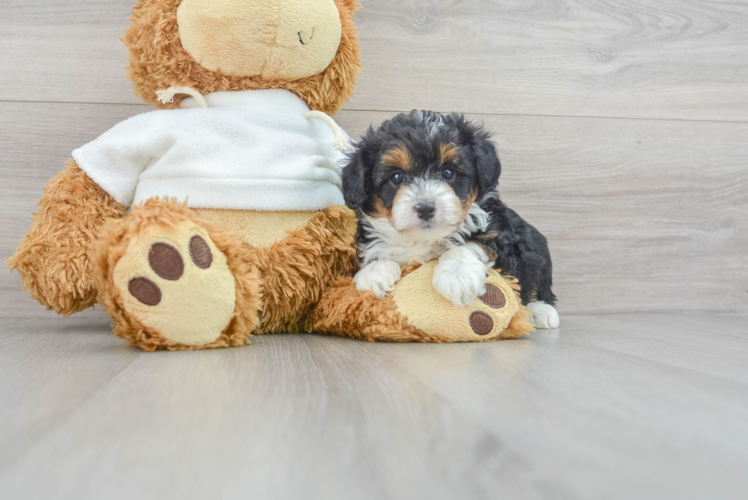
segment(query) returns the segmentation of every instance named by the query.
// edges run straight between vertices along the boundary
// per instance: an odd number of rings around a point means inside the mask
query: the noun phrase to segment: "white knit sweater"
[[[340,172],[343,155],[329,145],[335,138],[329,126],[319,119],[301,117],[310,110],[305,102],[289,91],[276,89],[207,93],[208,108],[200,108],[194,98],[185,99],[179,110],[159,110],[138,115],[120,123],[98,138],[73,152],[73,157],[81,169],[125,207],[159,196],[168,196],[187,201],[190,207],[263,210],[317,210],[343,203]]]

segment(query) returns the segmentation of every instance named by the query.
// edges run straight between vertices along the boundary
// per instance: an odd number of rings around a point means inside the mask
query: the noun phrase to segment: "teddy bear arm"
[[[49,182],[40,201],[29,230],[20,243],[15,253],[5,264],[18,271],[22,278],[24,289],[30,291],[33,298],[55,312],[67,316],[96,304],[97,296],[92,269],[93,244],[99,232],[108,219],[124,217],[124,208],[99,186],[70,158],[63,169]]]

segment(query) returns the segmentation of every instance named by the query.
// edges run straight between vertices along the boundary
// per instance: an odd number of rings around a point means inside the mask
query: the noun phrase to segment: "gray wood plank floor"
[[[0,332],[0,499],[240,498],[375,499],[534,498],[587,499],[670,498],[686,499],[745,498],[748,480],[748,340],[745,314],[629,315],[565,316],[561,330],[535,333],[529,338],[488,344],[434,345],[373,344],[316,335],[257,337],[249,347],[207,352],[148,354],[130,348],[108,332],[107,318],[55,320],[3,320]]]

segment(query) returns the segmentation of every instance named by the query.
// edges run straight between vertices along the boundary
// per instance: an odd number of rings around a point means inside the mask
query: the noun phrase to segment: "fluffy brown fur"
[[[431,335],[410,325],[407,319],[399,313],[393,300],[389,296],[379,300],[371,291],[360,292],[350,277],[336,281],[332,288],[325,293],[315,310],[315,317],[314,329],[320,332],[370,341],[441,343],[449,343],[453,340],[437,335]],[[514,338],[529,334],[533,327],[529,320],[529,313],[524,305],[520,305],[520,309],[512,319],[507,327],[498,337],[489,339],[476,338],[475,342],[488,342],[497,340]],[[516,294],[520,290],[516,279],[509,277],[505,278]],[[406,275],[420,266],[416,265],[403,268],[403,275]]]
[[[66,169],[61,171],[49,182],[38,205],[39,211],[34,215],[31,227],[20,243],[14,255],[5,262],[12,269],[16,269],[22,277],[24,290],[29,290],[33,298],[57,313],[67,316],[92,306],[98,300],[92,269],[93,243],[107,220],[121,218],[124,214],[123,207],[86,175],[71,158],[66,165]]]
[[[352,275],[358,268],[355,241],[356,223],[354,213],[345,207],[331,207],[322,211],[312,219],[306,227],[296,230],[286,239],[266,249],[248,249],[248,261],[260,274],[263,284],[264,307],[260,317],[260,329],[255,333],[265,333],[311,331],[312,325],[310,314],[312,306],[319,301],[323,293],[338,278]]]
[[[397,310],[393,300],[389,296],[379,300],[372,292],[360,292],[350,277],[336,281],[331,289],[326,292],[315,309],[314,331],[365,340],[372,342],[380,341],[395,342],[445,342],[436,336],[431,336],[409,324],[407,320]]]
[[[496,340],[512,339],[527,335],[535,329],[530,318],[530,312],[524,305],[520,305],[520,308],[504,331]]]
[[[126,30],[123,41],[129,49],[130,63],[128,78],[133,81],[135,93],[144,100],[161,108],[178,108],[183,95],[176,96],[173,103],[163,105],[157,101],[156,91],[173,86],[190,86],[205,94],[210,92],[274,88],[287,89],[299,96],[313,109],[332,114],[338,111],[353,93],[353,87],[361,68],[358,40],[353,20],[353,13],[359,6],[355,0],[335,0],[340,14],[342,29],[341,43],[337,53],[330,65],[322,72],[313,76],[293,81],[267,81],[257,77],[231,77],[212,72],[200,66],[182,47],[178,32],[177,9],[182,0],[140,0],[133,10],[131,26]]]
[[[530,313],[526,306],[521,303],[520,294],[521,289],[518,280],[511,276],[502,275],[503,277],[513,290],[517,298],[519,305],[519,309],[512,319],[507,327],[496,340],[509,339],[527,335],[535,329],[530,319]]]
[[[243,345],[249,343],[250,333],[257,327],[261,298],[262,284],[257,274],[251,270],[246,258],[247,248],[241,239],[228,231],[199,216],[185,204],[172,200],[149,199],[141,206],[135,206],[126,218],[108,222],[97,241],[94,266],[100,301],[114,321],[113,328],[116,335],[130,341],[147,351],[162,350],[192,350]],[[218,249],[226,255],[229,268],[233,273],[236,285],[236,302],[234,314],[228,326],[214,342],[203,346],[190,346],[176,343],[165,338],[157,331],[142,324],[123,309],[122,291],[113,285],[115,265],[125,253],[131,238],[140,234],[147,228],[156,225],[163,227],[165,232],[184,221],[190,221],[204,228]]]

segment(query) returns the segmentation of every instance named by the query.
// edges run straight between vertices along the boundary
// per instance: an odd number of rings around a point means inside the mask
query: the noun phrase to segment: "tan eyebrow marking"
[[[403,146],[401,145],[386,152],[382,157],[382,162],[390,166],[394,166],[406,171],[411,168],[411,157],[409,151]]]
[[[447,143],[441,143],[440,146],[441,163],[442,165],[447,162],[455,160],[458,158],[458,149],[455,144]]]
[[[379,196],[374,196],[374,207],[376,215],[375,218],[380,218],[384,217],[390,220],[391,214],[391,209],[386,208],[383,202]]]
[[[476,189],[472,188],[467,199],[460,201],[464,212],[464,216],[466,217],[471,206],[477,198],[478,193]]]

